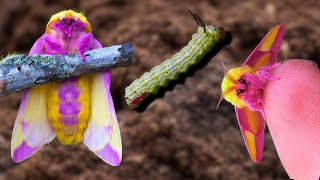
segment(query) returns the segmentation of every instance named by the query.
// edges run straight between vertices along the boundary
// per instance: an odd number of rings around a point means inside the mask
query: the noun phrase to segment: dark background
[[[83,145],[63,146],[56,140],[45,146],[31,158],[19,164],[12,163],[10,155],[10,143],[12,130],[22,94],[21,92],[3,98],[0,108],[0,179],[267,179],[288,179],[275,151],[271,138],[267,130],[265,140],[265,150],[261,164],[254,164],[249,157],[240,133],[232,105],[223,101],[219,109],[215,110],[220,94],[220,84],[223,77],[223,71],[220,63],[222,59],[228,68],[240,66],[254,48],[272,27],[281,23],[285,25],[285,36],[279,56],[279,60],[297,58],[312,59],[319,63],[320,56],[319,27],[320,4],[318,0],[253,1],[211,0],[172,0],[168,1],[152,0],[101,0],[69,1],[57,0],[53,1],[27,0],[0,0],[0,50],[2,55],[12,52],[27,53],[37,38],[44,33],[46,24],[51,15],[65,9],[72,9],[84,11],[92,25],[94,36],[105,46],[130,42],[134,43],[134,62],[131,66],[112,70],[112,90],[121,131],[123,144],[123,159],[120,167],[112,167],[104,163]],[[182,83],[177,84],[174,89],[165,93],[163,98],[158,98],[142,112],[130,110],[124,101],[124,90],[133,80],[174,54],[187,44],[197,27],[195,21],[187,11],[187,9],[197,12],[206,24],[221,26],[232,33],[233,41],[209,61],[207,65],[196,72]]]

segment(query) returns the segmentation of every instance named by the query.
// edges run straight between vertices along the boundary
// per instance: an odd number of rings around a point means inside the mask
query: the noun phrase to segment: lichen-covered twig
[[[0,96],[4,96],[17,91],[34,86],[38,84],[42,84],[58,80],[63,80],[68,78],[85,74],[92,73],[118,67],[126,66],[132,63],[132,59],[133,51],[132,44],[115,45],[110,47],[95,49],[85,52],[85,62],[77,55],[36,55],[28,56],[21,54],[8,56],[0,62]]]

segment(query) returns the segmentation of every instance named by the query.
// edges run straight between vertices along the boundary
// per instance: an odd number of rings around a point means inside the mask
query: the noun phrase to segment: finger
[[[270,81],[267,85],[264,91],[264,96],[266,119],[271,135],[280,159],[290,178],[297,179],[318,179],[320,175],[320,89],[320,72],[318,67],[310,61],[304,60],[288,60],[274,70],[272,73],[274,77],[280,78],[280,80]]]

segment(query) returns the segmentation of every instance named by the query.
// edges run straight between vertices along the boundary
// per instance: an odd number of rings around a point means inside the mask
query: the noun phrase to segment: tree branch
[[[131,43],[127,44],[117,45],[110,47],[95,49],[85,52],[86,61],[84,61],[77,55],[36,55],[28,56],[21,54],[8,56],[0,62],[0,96],[5,96],[11,93],[40,84],[48,83],[53,81],[62,80],[72,77],[90,73],[98,72],[116,67],[121,67],[126,66],[132,63],[133,48]]]

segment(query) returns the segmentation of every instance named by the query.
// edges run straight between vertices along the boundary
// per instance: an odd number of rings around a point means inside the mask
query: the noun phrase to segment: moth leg
[[[43,36],[44,40],[44,44],[45,52],[48,54],[63,54],[63,55],[67,54],[67,51],[64,50],[58,42],[59,41],[55,38],[51,36],[45,35]]]
[[[92,38],[92,43],[90,48],[92,49],[101,48],[102,48],[102,46],[99,41],[94,38]]]
[[[279,80],[279,78],[275,77],[271,74],[271,71],[276,67],[280,65],[282,63],[274,63],[276,64],[266,66],[262,66],[256,73],[260,78],[264,78],[268,80]]]
[[[41,36],[34,44],[31,49],[29,53],[29,56],[35,54],[44,54],[45,52],[44,37],[45,36]]]
[[[85,33],[87,34],[82,34],[77,41],[76,44],[77,49],[82,60],[85,61],[85,59],[84,52],[90,49],[91,44],[93,39],[94,39],[92,34],[90,33]]]

